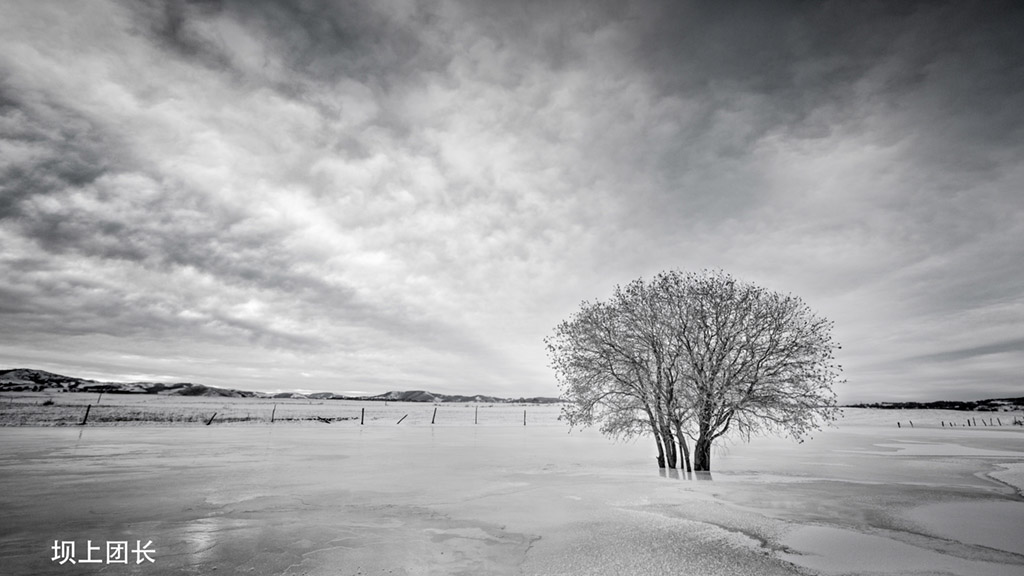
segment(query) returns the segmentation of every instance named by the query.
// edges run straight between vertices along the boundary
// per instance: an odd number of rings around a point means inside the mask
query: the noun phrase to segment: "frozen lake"
[[[913,574],[1024,575],[1024,502],[1019,493],[1024,467],[1024,431],[1019,427],[939,427],[939,422],[967,418],[964,413],[849,410],[843,423],[802,444],[767,438],[729,445],[715,452],[712,478],[658,473],[650,439],[614,444],[593,431],[568,432],[548,415],[537,414],[538,425],[512,425],[523,409],[510,409],[509,424],[430,426],[424,415],[394,426],[404,407],[392,404],[393,413],[360,427],[356,421],[331,424],[239,424],[222,426],[20,427],[0,429],[0,574],[271,574],[275,575],[434,574],[620,575],[625,574]],[[107,542],[151,543],[153,562],[118,564],[52,561],[54,541],[76,543],[75,558],[84,559],[91,540],[93,558],[105,558]]]

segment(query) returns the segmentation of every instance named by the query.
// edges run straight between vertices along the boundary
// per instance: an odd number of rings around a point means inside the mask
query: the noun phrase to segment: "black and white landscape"
[[[1024,523],[1024,266],[1024,5],[1016,1],[780,2],[453,0],[115,0],[40,2],[0,1],[0,574],[516,574],[529,575],[670,574],[1024,574],[1020,528]]]

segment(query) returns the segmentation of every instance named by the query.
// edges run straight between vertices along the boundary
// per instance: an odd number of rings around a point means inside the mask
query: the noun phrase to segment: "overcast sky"
[[[793,293],[834,322],[846,382],[837,388],[840,402],[1024,396],[1024,10],[1015,2],[453,2],[369,1],[46,2],[6,0],[0,8],[0,368],[30,367],[103,380],[186,381],[247,389],[378,393],[397,388],[507,396],[558,395],[542,340],[584,300],[608,298],[614,286],[664,270],[720,269],[773,290]]]

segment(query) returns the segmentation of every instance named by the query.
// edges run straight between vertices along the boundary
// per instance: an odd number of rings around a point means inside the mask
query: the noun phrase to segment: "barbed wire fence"
[[[171,425],[280,424],[331,424],[361,426],[542,426],[565,425],[558,421],[559,404],[509,403],[451,403],[359,401],[315,399],[233,398],[114,394],[69,393],[55,394],[29,393],[15,394],[5,393],[6,398],[0,398],[0,426],[34,425],[51,426],[161,424]]]

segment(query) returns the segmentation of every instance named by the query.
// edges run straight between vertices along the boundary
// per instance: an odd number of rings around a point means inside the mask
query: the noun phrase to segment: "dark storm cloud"
[[[964,109],[986,101],[999,104],[1019,97],[1013,89],[1019,81],[1018,57],[1024,45],[1018,31],[1024,12],[1015,2],[968,3],[958,2],[788,2],[682,3],[650,3],[634,9],[628,24],[636,45],[629,52],[634,63],[645,68],[664,93],[698,93],[725,87],[732,94],[750,93],[768,96],[764,112],[783,116],[770,118],[772,126],[799,124],[809,111],[824,105],[841,107],[864,97],[877,98],[882,106],[920,89],[944,105],[958,103]],[[986,114],[993,126],[1000,116],[1020,120],[1001,105]],[[967,125],[982,137],[985,128],[969,120],[984,116],[979,111],[967,111]],[[926,90],[936,83],[956,89],[951,92]]]
[[[193,33],[189,26],[190,21],[214,16],[222,11],[223,3],[218,0],[208,1],[167,0],[152,2],[137,2],[133,7],[140,15],[140,19],[148,25],[158,43],[186,58],[200,61],[209,66],[216,68],[230,68],[230,62],[218,45],[211,39],[204,38]]]
[[[35,99],[20,96],[17,86],[7,78],[0,76],[0,116],[3,120],[0,136],[20,158],[12,159],[0,165],[0,220],[12,218],[22,215],[20,204],[24,199],[71,187],[87,185],[109,170],[118,157],[116,145],[109,134],[72,110],[47,100],[44,94]]]
[[[623,25],[627,30],[621,49],[664,97],[692,98],[700,111],[672,144],[657,153],[664,156],[658,164],[675,193],[712,196],[697,214],[727,217],[761,202],[761,190],[694,189],[688,176],[705,168],[695,147],[714,157],[709,170],[725,168],[732,159],[748,160],[765,136],[777,135],[797,140],[821,141],[838,131],[855,134],[872,132],[882,145],[906,142],[912,149],[901,159],[921,171],[939,171],[943,177],[928,183],[927,195],[956,193],[979,179],[994,177],[1011,158],[1018,157],[1024,120],[1018,112],[1024,104],[1024,71],[1019,64],[1024,45],[1020,32],[1024,23],[1024,12],[1018,3],[901,2],[897,3],[680,3],[637,4]],[[716,137],[722,111],[738,113],[742,127]],[[901,192],[909,201],[926,201],[917,190]],[[881,126],[871,123],[882,114],[891,121]]]
[[[420,37],[420,29],[429,27],[435,18],[429,3],[409,7],[408,13],[401,15],[387,11],[394,3],[331,2],[327,1],[296,2],[219,0],[215,1],[178,1],[147,3],[132,6],[141,25],[154,32],[156,41],[171,53],[213,69],[230,72],[238,83],[266,84],[300,100],[312,85],[348,78],[368,83],[381,90],[390,90],[407,78],[441,68],[447,63],[449,56]],[[231,37],[220,31],[204,30],[204,25],[217,20],[234,23],[257,39],[258,53],[253,67],[238,63]],[[266,74],[270,59],[279,60],[281,77]]]

